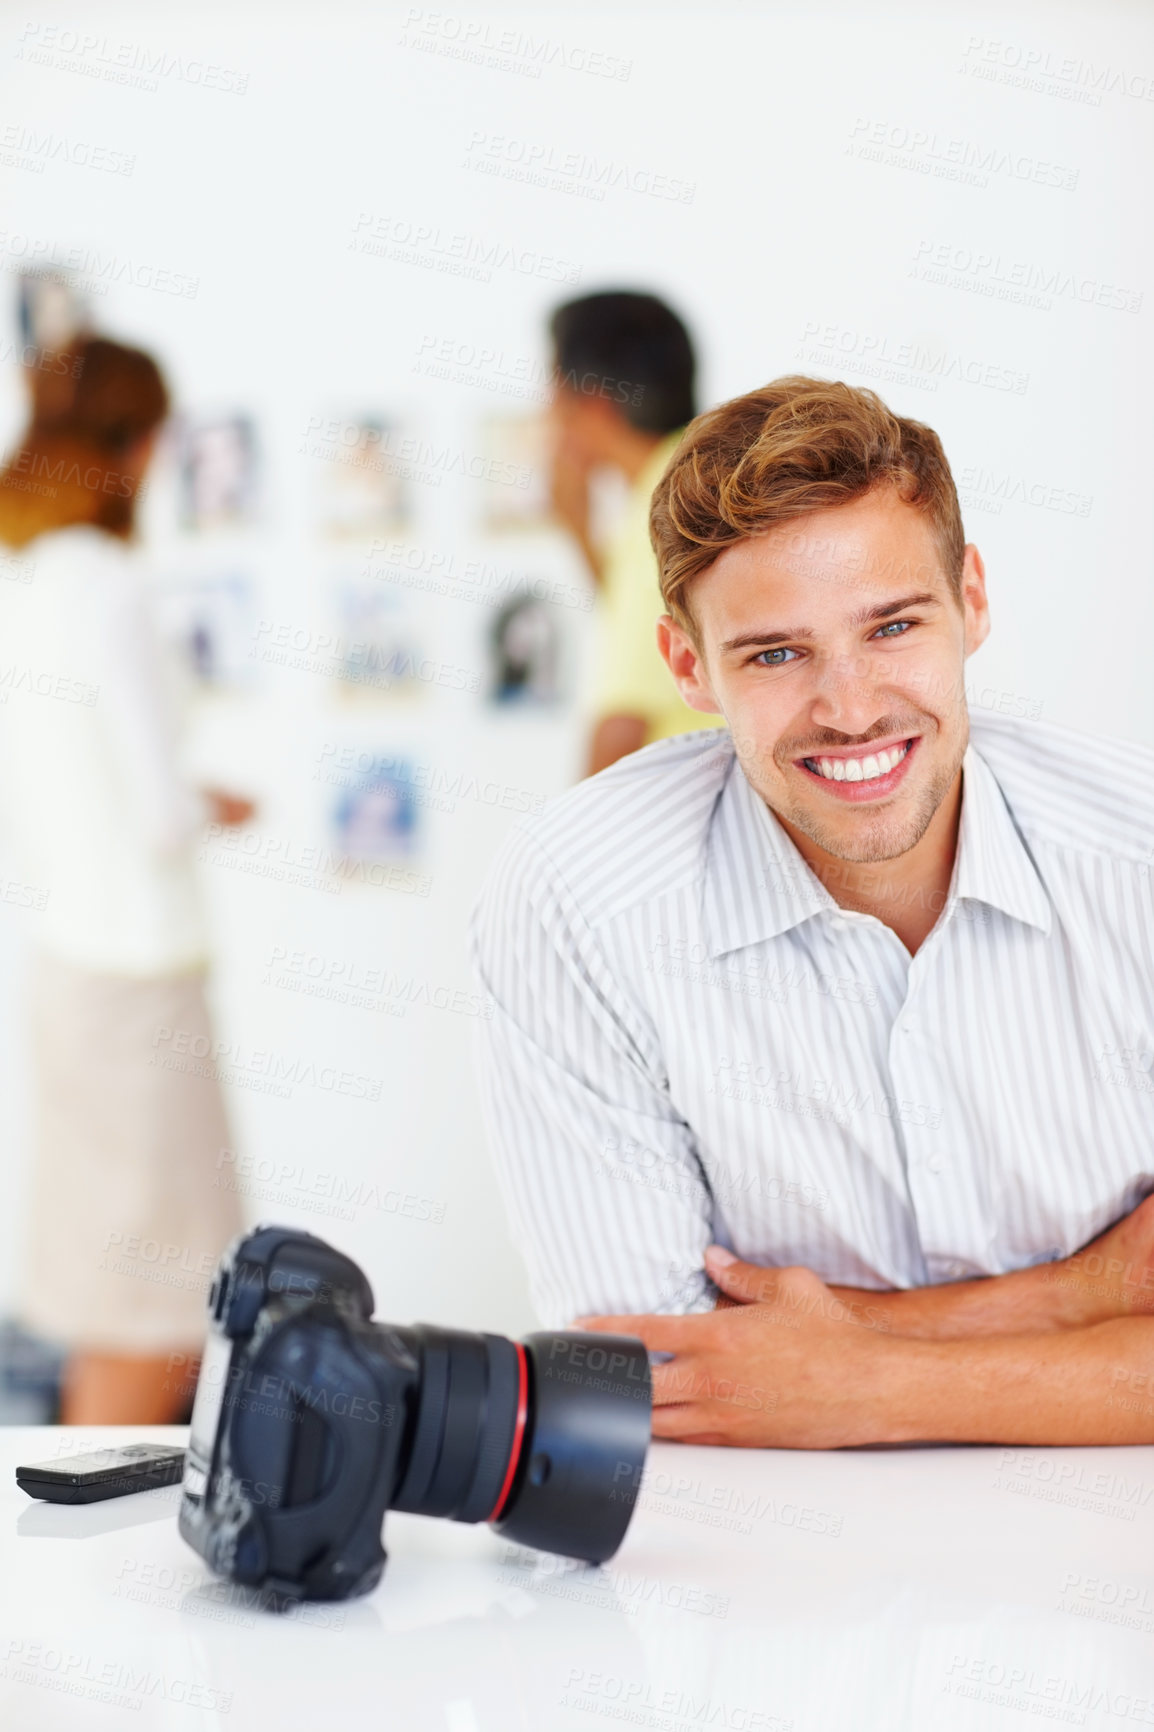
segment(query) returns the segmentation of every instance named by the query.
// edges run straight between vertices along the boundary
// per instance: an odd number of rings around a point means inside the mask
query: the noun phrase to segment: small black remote
[[[166,1445],[136,1444],[120,1447],[110,1447],[81,1455],[63,1456],[51,1461],[16,1467],[16,1484],[31,1497],[56,1503],[75,1504],[93,1502],[177,1483],[182,1479],[185,1453],[183,1448]]]

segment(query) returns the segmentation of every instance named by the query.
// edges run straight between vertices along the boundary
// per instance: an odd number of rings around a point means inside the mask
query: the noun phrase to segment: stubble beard
[[[874,811],[847,805],[845,818],[840,824],[815,811],[811,805],[800,801],[784,802],[777,790],[763,787],[756,763],[741,765],[751,785],[770,809],[798,829],[828,855],[852,864],[874,864],[898,858],[917,845],[953,785],[967,745],[967,730],[963,730],[962,738],[949,763],[937,766],[915,799],[913,810],[894,811],[892,802]],[[929,744],[929,730],[923,731],[923,745]]]

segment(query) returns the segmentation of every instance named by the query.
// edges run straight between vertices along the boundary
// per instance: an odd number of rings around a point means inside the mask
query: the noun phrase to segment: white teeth
[[[857,781],[875,779],[886,774],[899,763],[908,750],[908,742],[875,755],[868,755],[863,759],[841,759],[825,757],[806,760],[817,767],[821,775],[827,779]]]

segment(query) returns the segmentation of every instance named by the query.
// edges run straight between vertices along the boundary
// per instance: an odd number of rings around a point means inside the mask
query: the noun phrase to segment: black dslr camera
[[[647,1350],[636,1337],[542,1331],[517,1342],[489,1334],[372,1322],[372,1290],[359,1266],[310,1233],[264,1225],[234,1241],[222,1258],[209,1298],[210,1329],[195,1398],[179,1518],[180,1532],[218,1574],[286,1600],[335,1600],[367,1592],[379,1581],[386,1559],[380,1536],[387,1508],[489,1524],[517,1543],[597,1563],[614,1554],[628,1527],[650,1435],[651,1386]]]

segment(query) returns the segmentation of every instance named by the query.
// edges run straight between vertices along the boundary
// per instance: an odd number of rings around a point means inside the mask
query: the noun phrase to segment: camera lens
[[[519,1348],[504,1337],[453,1331],[422,1325],[394,1331],[420,1360],[420,1383],[411,1437],[400,1484],[390,1503],[392,1508],[472,1522],[489,1519],[496,1510],[517,1439],[521,1369]]]
[[[471,1522],[490,1521],[503,1535],[519,1543],[595,1562],[609,1557],[621,1543],[631,1515],[650,1434],[650,1379],[647,1353],[637,1339],[575,1332],[540,1332],[517,1344],[499,1336],[421,1327],[391,1330],[419,1360],[421,1374],[393,1508]]]

